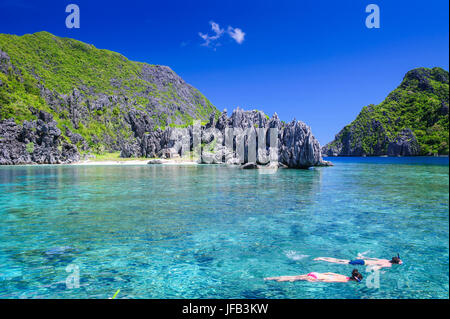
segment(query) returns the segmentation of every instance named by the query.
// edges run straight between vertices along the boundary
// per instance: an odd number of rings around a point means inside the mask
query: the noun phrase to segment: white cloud
[[[227,31],[231,38],[232,38],[239,44],[240,44],[244,41],[245,35],[245,33],[239,28],[233,28],[230,26],[229,26]]]
[[[220,28],[219,24],[216,23],[212,21],[210,22],[212,30],[215,32],[217,37],[220,37],[224,32],[224,30]]]
[[[221,44],[218,40],[222,37],[225,32],[225,30],[221,28],[219,24],[213,21],[210,21],[211,28],[214,34],[213,35],[205,34],[201,32],[198,33],[199,35],[204,41],[201,45],[203,46],[210,47],[216,50],[217,47],[221,45]],[[239,44],[243,43],[246,34],[239,28],[235,28],[228,26],[226,33]]]
[[[209,47],[210,46],[214,47],[219,45],[221,44],[214,42],[217,40],[223,35],[225,29],[221,29],[219,25],[213,21],[210,21],[211,28],[215,35],[210,35],[199,32],[199,35],[205,42],[201,45]]]

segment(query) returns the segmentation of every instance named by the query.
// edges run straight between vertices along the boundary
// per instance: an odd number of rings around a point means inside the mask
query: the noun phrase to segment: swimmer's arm
[[[348,282],[348,280],[344,279],[337,279],[335,280],[322,280],[322,282],[331,283],[337,283],[344,282]]]
[[[349,260],[339,259],[328,257],[320,257],[313,259],[316,261],[324,261],[332,263],[344,264],[348,264],[350,262]]]
[[[287,281],[291,282],[299,280],[309,280],[310,277],[306,275],[300,275],[296,276],[289,276],[271,277],[266,278],[263,280],[274,280],[278,282],[283,282]]]
[[[376,266],[382,268],[388,268],[392,266],[391,262],[390,261],[385,259],[380,259],[372,258],[370,259],[366,259],[366,263],[364,263],[368,266]]]
[[[392,266],[392,265],[389,261],[385,260],[378,259],[376,260],[366,260],[365,265],[370,267],[371,269],[378,270],[382,268],[388,268]]]
[[[322,282],[332,283],[337,282],[346,282],[348,281],[347,277],[340,274],[330,273],[324,273],[330,275],[331,275],[335,278],[331,279],[325,279],[319,280]]]
[[[368,260],[378,262],[385,262],[389,260],[383,259],[374,258],[368,257],[364,257],[361,259]]]

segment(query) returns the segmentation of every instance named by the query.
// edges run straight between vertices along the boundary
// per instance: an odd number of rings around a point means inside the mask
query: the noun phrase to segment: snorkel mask
[[[354,278],[359,284],[361,281],[362,280],[358,278],[357,275],[352,275],[353,280]]]
[[[396,257],[392,257],[391,261],[389,261],[393,264],[402,264],[402,261],[401,261],[399,253],[398,252]]]

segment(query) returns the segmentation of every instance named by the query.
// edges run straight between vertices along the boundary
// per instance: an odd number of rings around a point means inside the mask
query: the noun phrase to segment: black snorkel
[[[399,264],[403,262],[401,261],[399,253],[397,253],[397,257],[392,257],[392,258],[390,262],[392,264]]]

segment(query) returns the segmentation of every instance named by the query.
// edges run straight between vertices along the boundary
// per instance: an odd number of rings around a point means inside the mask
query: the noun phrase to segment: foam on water
[[[306,255],[300,254],[295,251],[290,250],[285,252],[286,257],[295,261],[301,260],[307,257],[309,257],[309,255]]]

